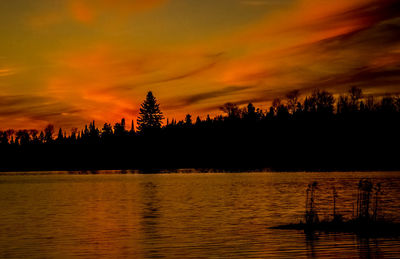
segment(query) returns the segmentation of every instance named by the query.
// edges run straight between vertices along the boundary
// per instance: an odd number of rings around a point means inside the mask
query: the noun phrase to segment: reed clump
[[[356,207],[352,218],[347,220],[338,211],[337,204],[338,194],[335,187],[332,188],[332,216],[330,219],[319,221],[318,210],[316,204],[317,190],[318,182],[313,182],[308,185],[306,192],[306,199],[304,219],[306,221],[295,224],[282,225],[274,228],[281,229],[294,229],[303,230],[306,232],[314,231],[335,232],[351,232],[366,235],[400,235],[400,224],[383,219],[383,209],[381,206],[381,201],[382,189],[380,183],[375,184],[369,179],[361,179],[358,184],[357,189]]]

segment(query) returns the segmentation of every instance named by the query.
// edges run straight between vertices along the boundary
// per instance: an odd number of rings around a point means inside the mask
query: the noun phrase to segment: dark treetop
[[[147,94],[145,101],[141,104],[138,120],[137,118],[138,130],[140,132],[144,132],[153,129],[153,130],[160,129],[162,125],[162,121],[164,118],[162,113],[156,100],[151,91]]]

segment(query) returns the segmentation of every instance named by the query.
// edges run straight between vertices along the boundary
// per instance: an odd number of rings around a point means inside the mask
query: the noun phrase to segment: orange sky
[[[400,2],[396,0],[225,0],[46,0],[0,1],[0,29],[3,37],[0,43],[0,129],[13,128],[41,128],[50,123],[66,129],[79,128],[94,119],[99,127],[106,121],[113,123],[123,117],[136,120],[139,106],[148,91],[153,91],[167,117],[181,119],[187,113],[203,116],[221,113],[217,108],[227,101],[241,105],[251,101],[265,109],[273,98],[282,97],[290,90],[299,89],[304,95],[316,88],[342,93],[352,86],[361,87],[366,94],[398,93],[400,89]]]

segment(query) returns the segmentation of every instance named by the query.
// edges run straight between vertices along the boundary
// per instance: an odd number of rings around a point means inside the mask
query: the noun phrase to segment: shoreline
[[[267,173],[265,172],[274,173],[331,173],[340,172],[347,173],[390,172],[395,173],[400,172],[400,169],[354,169],[336,169],[304,170],[300,169],[296,170],[292,169],[284,170],[279,170],[268,168],[200,168],[183,167],[179,168],[38,168],[0,169],[0,175],[6,175],[9,173],[15,173],[44,172],[63,172],[66,174],[141,174],[152,173],[156,174],[171,173]]]

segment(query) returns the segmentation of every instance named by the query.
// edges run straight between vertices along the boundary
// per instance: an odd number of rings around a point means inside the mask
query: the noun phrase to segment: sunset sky
[[[74,127],[81,128],[93,119],[100,128],[105,121],[113,123],[123,117],[136,120],[139,106],[150,89],[156,96],[166,117],[181,119],[188,113],[197,116],[215,115],[222,104],[229,101],[242,105],[252,101],[258,107],[266,108],[272,99],[285,96],[288,91],[298,88],[304,95],[316,88],[329,90],[336,94],[342,93],[352,86],[361,87],[366,94],[400,93],[400,0],[135,0],[1,0],[0,5],[0,129],[13,128],[42,128],[50,123],[68,130]]]

